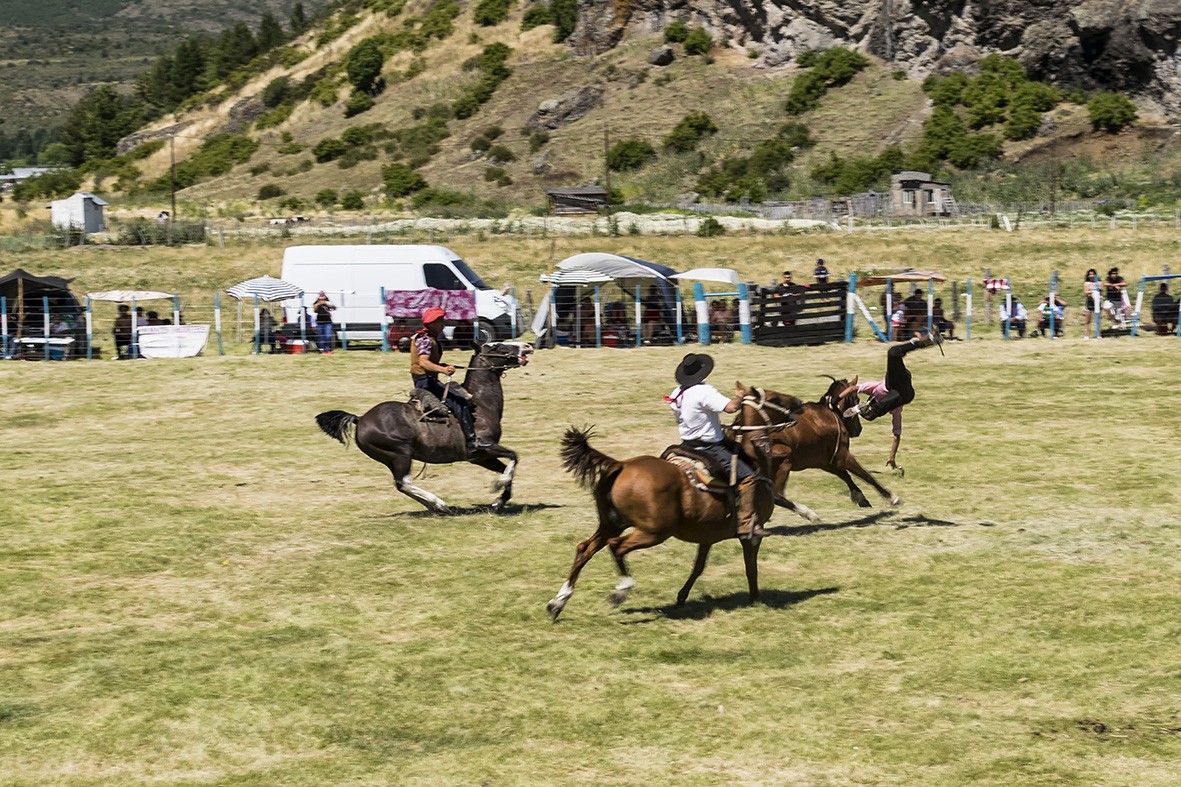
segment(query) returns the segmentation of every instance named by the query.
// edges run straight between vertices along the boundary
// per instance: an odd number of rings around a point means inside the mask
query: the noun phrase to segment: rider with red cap
[[[442,346],[439,340],[444,327],[445,311],[438,307],[429,307],[422,315],[423,327],[411,337],[410,356],[410,371],[416,389],[424,389],[437,396],[456,417],[462,427],[469,452],[488,446],[476,439],[474,419],[469,400],[457,391],[461,387],[455,382],[447,390],[438,379],[438,374],[454,375],[456,366],[441,363]]]

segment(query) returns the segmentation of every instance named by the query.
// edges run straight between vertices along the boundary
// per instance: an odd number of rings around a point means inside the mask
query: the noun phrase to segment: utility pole
[[[605,189],[607,193],[607,209],[609,215],[611,211],[611,181],[609,161],[608,160],[610,143],[609,130],[609,125],[604,125],[603,149],[604,155],[604,173]]]
[[[893,61],[892,26],[892,13],[891,0],[883,0],[883,19],[885,59],[888,63]]]
[[[171,211],[169,217],[169,221],[170,227],[175,220],[176,216],[176,170],[174,146],[175,137],[175,133],[170,135],[170,169],[171,191]]]

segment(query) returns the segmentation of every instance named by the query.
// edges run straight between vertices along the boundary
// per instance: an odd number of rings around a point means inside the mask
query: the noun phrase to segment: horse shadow
[[[384,515],[384,518],[442,518],[482,514],[495,514],[499,516],[511,517],[542,510],[566,507],[559,504],[538,503],[528,504],[518,504],[508,503],[502,509],[497,510],[490,504],[467,506],[450,506],[450,514],[442,514],[433,511],[423,510],[396,513]]]
[[[863,528],[881,524],[891,524],[897,529],[906,529],[912,527],[958,527],[974,525],[985,527],[995,526],[993,522],[958,522],[930,517],[919,514],[898,517],[896,511],[882,510],[856,519],[843,522],[794,526],[783,525],[766,528],[768,535],[795,536],[807,536],[822,532],[836,531],[851,528]]]
[[[683,606],[672,605],[626,608],[620,611],[625,615],[650,615],[646,618],[624,621],[624,625],[632,625],[650,623],[662,618],[684,620],[701,620],[709,618],[716,612],[728,612],[751,606],[748,593],[744,591],[716,597],[708,595],[687,601]],[[772,609],[783,610],[817,597],[840,592],[839,586],[800,591],[762,590],[758,604]]]

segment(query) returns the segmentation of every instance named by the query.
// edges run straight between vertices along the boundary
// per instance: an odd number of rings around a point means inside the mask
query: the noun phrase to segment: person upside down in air
[[[843,414],[846,418],[858,415],[869,422],[888,413],[892,413],[892,426],[893,440],[886,465],[897,470],[896,459],[902,433],[902,408],[916,398],[910,371],[905,367],[904,356],[913,350],[943,344],[943,337],[937,332],[930,332],[923,336],[914,338],[891,347],[887,352],[887,368],[884,380],[859,383],[856,376],[841,394],[842,398],[855,392],[869,396],[868,400],[846,410]]]

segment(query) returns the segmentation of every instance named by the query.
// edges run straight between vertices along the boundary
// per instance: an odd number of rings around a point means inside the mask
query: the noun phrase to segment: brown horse
[[[390,401],[376,405],[362,416],[338,410],[327,411],[316,416],[316,422],[325,433],[347,446],[350,430],[355,429],[355,442],[363,453],[388,467],[398,490],[435,512],[447,514],[451,510],[442,499],[414,483],[410,472],[412,460],[439,464],[466,461],[501,474],[493,487],[500,493],[492,505],[494,510],[501,510],[511,497],[514,472],[519,458],[515,452],[499,444],[504,401],[501,377],[506,370],[525,366],[534,347],[524,342],[489,342],[478,347],[469,364],[463,385],[475,407],[475,425],[478,438],[492,444],[469,455],[460,424],[452,417],[441,423],[426,421],[411,403]]]
[[[590,447],[591,430],[568,429],[563,436],[561,454],[564,468],[575,475],[583,485],[592,487],[599,519],[597,532],[577,546],[575,560],[563,586],[546,607],[551,619],[556,620],[571,596],[581,568],[604,546],[610,547],[621,577],[609,600],[616,607],[624,601],[635,583],[624,560],[628,553],[658,545],[673,537],[699,545],[691,574],[677,596],[678,607],[684,604],[693,585],[704,569],[712,544],[737,536],[736,522],[730,515],[728,496],[701,490],[681,467],[651,455],[618,461]],[[776,469],[768,459],[768,436],[785,430],[794,424],[794,414],[803,403],[794,397],[760,389],[745,389],[739,384],[739,390],[744,392],[743,405],[731,429],[738,437],[742,452],[763,477],[756,500],[757,526],[768,520],[776,503],[769,483]],[[741,541],[751,602],[758,601],[757,560],[761,539],[757,536]]]
[[[857,415],[845,419],[842,412],[857,404],[858,398],[856,392],[841,398],[841,392],[848,387],[848,382],[830,377],[833,381],[819,402],[810,402],[804,405],[801,413],[796,417],[797,426],[790,430],[782,430],[771,435],[771,459],[776,468],[775,489],[782,495],[792,471],[811,469],[821,469],[840,477],[848,487],[852,501],[862,507],[870,507],[869,501],[853,480],[852,474],[867,482],[892,505],[898,506],[902,501],[877,481],[858,461],[849,450],[850,437],[860,436],[862,426]],[[776,500],[807,517],[806,507]]]

